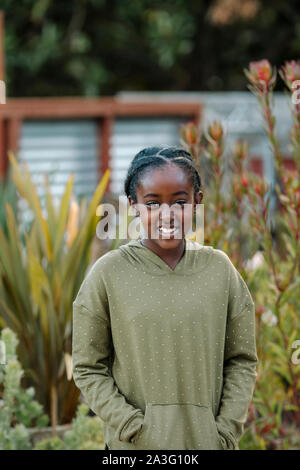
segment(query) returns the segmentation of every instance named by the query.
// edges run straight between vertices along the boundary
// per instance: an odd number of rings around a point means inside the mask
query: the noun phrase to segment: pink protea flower
[[[261,88],[262,85],[265,88],[270,88],[274,84],[276,77],[276,70],[273,71],[272,67],[270,63],[267,59],[262,59],[264,60],[250,62],[249,66],[249,70],[244,69],[244,71],[249,80],[252,84]]]
[[[253,188],[256,194],[262,199],[263,199],[265,195],[267,190],[267,186],[264,180],[260,180],[262,181],[254,182],[253,184]]]
[[[215,141],[219,141],[222,138],[223,134],[223,129],[221,123],[215,120],[209,127],[208,125],[208,133],[211,138]]]
[[[197,128],[194,123],[190,121],[186,124],[182,125],[180,131],[181,136],[186,143],[190,145],[193,145],[198,143],[200,139],[200,136],[198,131]]]
[[[286,61],[284,66],[281,67],[281,76],[288,86],[291,86],[294,81],[296,80],[300,80],[300,61],[297,61],[294,60],[290,61]]]
[[[247,175],[243,173],[241,177],[241,183],[243,187],[247,188],[249,184],[249,180],[247,176],[245,176]]]
[[[246,158],[248,150],[248,143],[247,141],[239,140],[235,142],[234,149],[234,153],[239,160],[243,160]]]

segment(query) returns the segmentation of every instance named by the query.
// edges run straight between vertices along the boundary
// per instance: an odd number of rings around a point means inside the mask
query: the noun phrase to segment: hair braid
[[[124,190],[126,195],[131,197],[134,203],[136,200],[136,190],[139,184],[140,178],[150,169],[164,166],[169,163],[173,163],[181,167],[188,175],[194,188],[194,197],[198,193],[201,188],[201,178],[193,158],[190,153],[182,148],[174,146],[157,146],[146,148],[137,153],[131,163],[126,176],[124,184]]]

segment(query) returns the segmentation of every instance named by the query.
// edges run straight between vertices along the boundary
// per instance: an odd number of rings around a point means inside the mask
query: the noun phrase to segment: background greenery
[[[300,47],[300,15],[296,1],[223,0],[186,2],[179,0],[161,2],[145,0],[79,0],[64,2],[49,0],[0,0],[0,7],[5,13],[5,43],[7,96],[78,96],[110,95],[122,90],[247,90],[243,69],[251,62],[267,57],[269,61],[252,63],[247,76],[258,99],[277,174],[276,194],[280,203],[274,232],[269,225],[266,197],[268,188],[263,178],[249,172],[248,145],[246,141],[237,142],[231,156],[231,182],[225,198],[220,197],[224,179],[224,128],[216,121],[207,129],[199,129],[189,122],[181,130],[182,144],[190,150],[201,170],[206,194],[207,221],[205,243],[224,250],[243,275],[255,299],[258,356],[260,360],[254,396],[249,408],[246,431],[240,442],[240,449],[299,449],[300,409],[300,364],[291,362],[294,340],[299,338],[300,232],[300,104],[292,108],[293,123],[289,136],[295,171],[284,169],[278,138],[275,131],[272,98],[273,89],[283,89],[285,83],[291,93],[291,81],[300,78],[300,64],[293,63],[281,71],[281,81],[274,82],[276,75],[270,63],[279,68],[285,61],[299,57]],[[71,325],[72,301],[90,263],[96,223],[95,208],[100,203],[108,175],[99,185],[90,204],[78,203],[72,196],[72,178],[68,181],[62,202],[56,209],[48,190],[46,213],[42,212],[30,174],[11,157],[12,177],[0,184],[0,330],[9,352],[6,365],[0,369],[0,449],[26,449],[34,447],[32,430],[39,431],[48,422],[54,431],[60,424],[70,424],[71,428],[64,435],[39,440],[35,449],[69,449],[104,448],[102,421],[88,416],[88,407],[78,404],[79,391],[74,385],[71,372]],[[20,227],[16,212],[16,189],[34,213],[33,225],[24,231]],[[109,249],[118,247],[117,241]]]
[[[51,0],[0,0],[0,7],[5,13],[5,44],[7,96],[81,96],[112,95],[121,90],[143,90],[192,91],[246,90],[243,69],[251,61],[266,57],[277,67],[285,61],[296,58],[300,52],[300,12],[297,0],[275,0],[271,2],[260,0],[190,0],[167,0],[163,2],[156,0],[81,0],[58,2]]]

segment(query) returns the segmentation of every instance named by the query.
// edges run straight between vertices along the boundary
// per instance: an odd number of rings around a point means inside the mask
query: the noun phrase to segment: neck
[[[141,241],[142,245],[150,249],[159,256],[165,259],[172,260],[176,260],[181,258],[184,252],[185,248],[185,239],[180,240],[180,242],[176,247],[168,249],[163,248],[156,243],[152,241],[153,240],[147,238],[147,239],[142,238]]]

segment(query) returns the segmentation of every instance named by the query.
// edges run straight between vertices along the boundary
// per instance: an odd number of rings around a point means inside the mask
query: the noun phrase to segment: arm
[[[255,332],[255,306],[249,291],[245,282],[230,260],[231,267],[228,310],[224,356],[223,381],[223,389],[219,413],[216,419],[217,429],[226,442],[225,448],[238,450],[238,442],[244,431],[244,424],[247,418],[248,410],[253,394],[257,375],[256,368],[258,361],[256,349]]]
[[[93,269],[85,279],[73,304],[72,364],[74,381],[84,396],[90,408],[105,422],[115,430],[115,438],[129,443],[143,424],[144,415],[141,410],[131,405],[120,392],[110,372],[110,367],[113,351],[112,339],[110,326],[109,307],[104,284],[99,275],[94,277]]]

